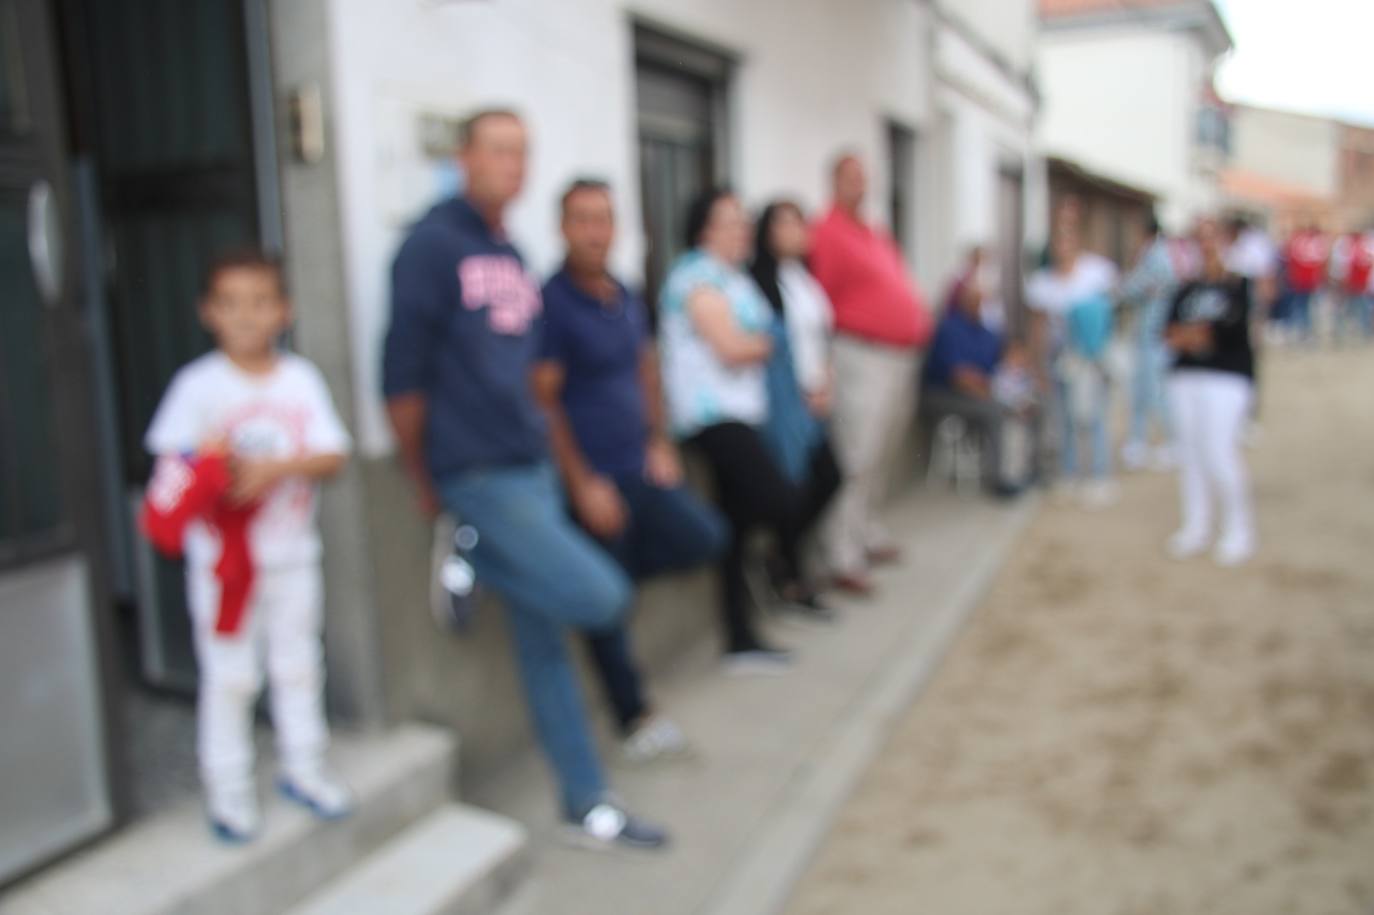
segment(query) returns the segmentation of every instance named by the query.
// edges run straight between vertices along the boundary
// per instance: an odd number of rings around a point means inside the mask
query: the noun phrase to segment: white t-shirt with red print
[[[282,353],[270,374],[256,375],[244,372],[218,350],[197,359],[177,371],[159,406],[145,438],[145,449],[157,456],[189,455],[210,441],[225,439],[235,455],[250,459],[291,459],[328,454],[347,454],[352,442],[336,412],[323,376],[312,363],[294,354]],[[248,529],[253,562],[258,568],[282,567],[318,561],[322,550],[316,522],[318,485],[310,479],[295,478],[283,480],[265,495]],[[217,535],[207,524],[197,521],[188,526],[184,547],[189,564],[214,565],[221,553]]]

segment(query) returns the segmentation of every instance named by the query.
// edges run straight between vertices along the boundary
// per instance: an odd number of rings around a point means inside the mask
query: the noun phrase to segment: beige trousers
[[[915,350],[897,348],[842,335],[834,343],[835,391],[832,440],[844,482],[826,523],[825,540],[831,573],[857,575],[867,571],[869,551],[891,545],[889,537],[879,520],[879,508],[885,497],[898,447],[916,414],[920,357]]]

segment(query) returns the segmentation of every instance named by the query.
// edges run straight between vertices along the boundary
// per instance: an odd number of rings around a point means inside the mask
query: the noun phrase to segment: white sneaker
[[[278,790],[285,798],[306,808],[317,817],[324,820],[333,820],[345,818],[353,812],[355,802],[351,789],[322,763],[287,768],[278,779]]]
[[[1079,497],[1080,491],[1080,486],[1076,481],[1061,478],[1054,481],[1050,488],[1050,497],[1053,502],[1060,505],[1069,504]]]
[[[255,786],[251,780],[228,785],[206,784],[206,808],[211,830],[217,839],[228,844],[244,844],[256,838],[261,828],[261,815]]]
[[[617,849],[650,851],[662,849],[670,843],[667,832],[659,826],[630,814],[620,802],[611,797],[587,811],[580,819],[571,819],[565,822],[563,834],[569,842],[579,847],[600,851]]]
[[[749,676],[776,677],[785,675],[793,669],[794,662],[791,653],[785,650],[769,648],[757,648],[749,650],[728,652],[723,659],[724,670],[728,675],[744,677]]]
[[[1175,471],[1179,465],[1177,450],[1173,445],[1162,445],[1155,449],[1149,461],[1149,469],[1154,472],[1161,473],[1167,473]]]
[[[1243,565],[1253,558],[1255,551],[1255,544],[1252,538],[1244,537],[1223,537],[1214,550],[1213,557],[1215,563],[1222,568],[1233,568]]]
[[[1128,442],[1122,447],[1121,454],[1122,466],[1129,471],[1140,471],[1147,468],[1150,458],[1150,452],[1148,446],[1142,442]]]
[[[1119,485],[1113,480],[1095,480],[1083,485],[1081,493],[1081,501],[1084,508],[1091,510],[1099,510],[1111,507],[1119,501],[1120,495]]]
[[[1206,550],[1209,542],[1208,535],[1204,532],[1181,530],[1171,536],[1168,542],[1167,550],[1170,556],[1177,560],[1185,560],[1198,555]]]
[[[634,764],[645,764],[664,759],[683,757],[691,753],[691,744],[683,731],[672,720],[659,715],[654,715],[639,726],[623,741],[622,748],[624,757]]]

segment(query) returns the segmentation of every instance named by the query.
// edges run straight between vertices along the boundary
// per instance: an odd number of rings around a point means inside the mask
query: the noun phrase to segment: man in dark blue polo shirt
[[[565,628],[604,633],[620,630],[632,593],[625,575],[566,515],[556,474],[549,463],[546,423],[530,389],[529,372],[539,343],[542,305],[539,289],[504,230],[504,213],[524,185],[527,143],[523,122],[510,111],[492,110],[474,115],[464,126],[460,156],[467,180],[464,196],[439,203],[412,228],[393,262],[391,322],[384,349],[383,387],[401,458],[425,513],[434,514],[441,505],[480,535],[471,557],[479,578],[504,599],[518,669],[537,733],[560,783],[564,819],[580,845],[661,848],[667,840],[664,831],[629,814],[608,789],[564,639]]]
[[[726,545],[727,529],[722,518],[684,487],[682,464],[668,433],[662,401],[656,352],[649,334],[645,304],[612,276],[608,266],[615,228],[610,190],[603,182],[579,180],[562,196],[562,231],[568,247],[565,264],[544,286],[545,323],[533,384],[549,422],[552,449],[563,480],[573,516],[635,579],[701,566],[711,561]],[[625,751],[632,759],[643,760],[687,749],[684,735],[669,721],[651,710],[631,654],[625,627],[588,634],[589,649],[625,740]]]
[[[961,416],[976,427],[983,437],[984,481],[988,488],[998,495],[1013,495],[1025,484],[1028,473],[1024,460],[1005,461],[1008,434],[1034,434],[1025,421],[1033,422],[1034,411],[1028,396],[1009,397],[998,390],[999,373],[1009,352],[1001,336],[984,326],[981,317],[983,294],[979,276],[970,273],[955,284],[927,357],[923,378],[922,411],[931,422],[950,414]],[[1013,380],[1003,375],[1002,381]]]

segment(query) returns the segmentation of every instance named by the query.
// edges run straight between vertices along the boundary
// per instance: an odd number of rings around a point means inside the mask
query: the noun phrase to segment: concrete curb
[[[919,627],[898,660],[857,702],[846,724],[837,731],[817,759],[789,781],[776,808],[748,843],[749,851],[700,911],[702,915],[775,915],[783,910],[794,888],[863,774],[885,745],[894,723],[908,708],[936,670],[949,647],[1001,569],[1011,549],[1035,515],[1041,497],[1033,493],[1022,500],[996,538],[975,560],[969,574],[945,601],[930,609],[930,625]]]

